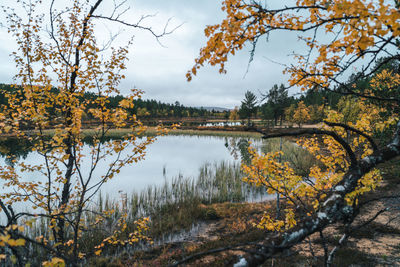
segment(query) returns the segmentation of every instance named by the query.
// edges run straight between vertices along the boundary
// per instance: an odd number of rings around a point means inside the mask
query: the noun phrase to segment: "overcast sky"
[[[171,17],[170,28],[183,24],[175,32],[161,39],[162,46],[148,33],[141,31],[126,31],[121,35],[135,35],[134,42],[130,52],[128,67],[126,73],[126,78],[121,85],[121,92],[127,92],[131,87],[136,87],[145,91],[144,99],[154,99],[170,103],[177,101],[187,106],[213,106],[231,108],[240,104],[246,90],[250,90],[259,95],[259,91],[265,92],[275,84],[286,83],[287,78],[282,73],[282,66],[272,63],[270,60],[287,64],[291,62],[292,58],[289,54],[299,46],[296,35],[286,33],[271,35],[268,43],[264,40],[260,41],[255,58],[246,74],[250,45],[230,59],[227,65],[228,74],[220,75],[217,67],[205,67],[201,69],[191,82],[187,82],[185,74],[192,67],[201,47],[207,42],[203,32],[206,25],[215,24],[221,21],[224,16],[220,0],[127,0],[131,8],[124,18],[135,22],[141,15],[152,14],[157,14],[156,16],[148,19],[145,25],[151,26],[156,30],[162,30],[167,20]],[[0,83],[10,83],[15,72],[14,64],[9,55],[15,47],[5,28],[0,28]]]

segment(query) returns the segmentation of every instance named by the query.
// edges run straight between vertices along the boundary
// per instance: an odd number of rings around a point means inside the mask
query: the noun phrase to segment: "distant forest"
[[[177,101],[173,104],[169,103],[163,103],[160,101],[138,99],[134,101],[134,106],[131,110],[132,114],[136,114],[138,117],[145,118],[185,118],[189,117],[198,118],[214,118],[229,119],[229,111],[214,110],[209,108],[188,107],[181,104]],[[280,109],[284,109],[303,100],[305,104],[309,106],[314,105],[320,105],[326,103],[330,106],[336,106],[339,100],[339,95],[316,92],[311,91],[299,98],[285,96],[279,103],[272,101],[268,101],[261,105],[257,105],[257,113],[256,117],[262,117],[268,119],[273,118],[276,105],[279,104]],[[10,84],[0,84],[0,105],[7,105],[6,92],[17,91]],[[107,108],[117,108],[120,101],[124,99],[123,95],[109,96],[108,99]],[[98,96],[94,93],[90,92],[86,92],[81,101],[90,101],[95,100]],[[54,93],[57,94],[58,89],[54,88]],[[90,114],[86,112],[86,116],[90,119]]]
[[[149,118],[153,119],[160,118],[185,118],[189,117],[198,118],[229,118],[229,111],[219,111],[217,110],[193,107],[188,107],[184,106],[177,101],[173,104],[165,103],[155,100],[148,100],[138,99],[134,101],[134,107],[130,110],[131,114],[135,114],[140,118]],[[6,92],[14,91],[18,91],[9,84],[0,84],[0,105],[7,105]],[[120,95],[116,95],[114,96],[109,96],[106,107],[110,109],[117,108],[120,101],[124,99],[124,96]],[[95,93],[89,92],[85,92],[81,101],[93,102],[98,97]],[[89,112],[85,111],[86,119],[91,120],[92,118]],[[57,88],[53,88],[55,94],[57,94],[58,90]],[[91,108],[93,106],[88,105],[87,108]]]

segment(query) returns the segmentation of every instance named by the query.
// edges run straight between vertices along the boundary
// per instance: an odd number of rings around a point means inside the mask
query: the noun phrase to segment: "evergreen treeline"
[[[288,121],[292,120],[296,109],[303,108],[304,112],[300,115],[306,121],[310,123],[320,122],[323,118],[323,111],[327,108],[338,110],[342,110],[346,105],[350,109],[354,109],[356,105],[351,103],[359,100],[353,95],[373,95],[378,98],[391,99],[400,95],[400,80],[391,83],[382,83],[384,88],[374,86],[374,80],[379,79],[384,80],[387,76],[392,78],[396,74],[400,74],[400,60],[389,60],[385,58],[378,59],[373,69],[377,70],[375,75],[366,75],[362,72],[355,73],[349,77],[347,82],[331,90],[318,90],[318,88],[308,91],[297,98],[293,96],[288,96],[288,91],[283,84],[279,85],[274,85],[267,93],[262,95],[261,103],[257,102],[256,96],[248,90],[238,112],[240,119],[248,119],[255,116],[266,120],[268,123],[273,122],[274,125],[282,125],[282,121]],[[394,101],[387,101],[383,104],[387,114],[396,113],[400,113],[400,105]],[[383,105],[372,98],[366,100],[376,104]]]
[[[269,90],[267,94],[262,95],[261,104],[257,104],[256,96],[249,91],[247,91],[239,109],[238,114],[241,119],[248,119],[255,116],[256,117],[261,118],[266,121],[272,121],[274,125],[282,125],[282,122],[286,120],[288,115],[288,111],[296,109],[300,102],[311,109],[312,117],[311,121],[314,122],[318,121],[322,115],[319,109],[323,105],[332,109],[336,109],[340,99],[342,96],[336,93],[324,91],[312,90],[308,91],[304,94],[297,98],[294,96],[288,96],[288,89],[282,84],[280,85],[275,85]]]
[[[191,117],[195,118],[199,117],[204,118],[227,118],[229,114],[227,110],[222,112],[214,110],[207,110],[203,108],[189,107],[184,106],[177,101],[174,104],[164,103],[154,100],[148,100],[138,99],[134,101],[134,106],[131,110],[131,114],[136,114],[138,117],[151,119],[156,118],[184,118]],[[7,105],[7,100],[5,96],[5,91],[16,91],[11,85],[5,84],[0,84],[0,105]],[[107,109],[117,108],[120,101],[124,99],[124,96],[120,95],[108,97]],[[90,92],[86,92],[82,100],[95,100],[98,96],[94,93]],[[85,112],[86,118],[89,119],[93,119],[88,112]],[[57,95],[58,89],[54,88],[54,93]],[[93,106],[88,105],[88,109]]]

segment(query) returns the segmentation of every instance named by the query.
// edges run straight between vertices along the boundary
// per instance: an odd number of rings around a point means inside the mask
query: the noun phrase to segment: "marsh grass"
[[[215,215],[212,210],[208,209],[206,205],[215,203],[253,201],[261,199],[266,197],[265,189],[254,187],[242,182],[243,175],[240,168],[240,163],[220,162],[220,163],[206,164],[201,167],[197,178],[178,176],[170,181],[166,181],[162,186],[150,186],[140,192],[135,192],[130,195],[122,195],[119,200],[111,200],[107,197],[100,196],[97,204],[93,208],[96,213],[105,210],[125,210],[128,214],[128,221],[132,222],[142,217],[150,217],[151,221],[150,230],[150,236],[154,238],[165,238],[172,234],[182,230],[188,230],[192,227],[194,223],[200,220],[213,219]]]
[[[323,169],[323,165],[315,159],[315,157],[306,150],[300,147],[296,144],[286,139],[283,139],[282,144],[282,148],[283,154],[281,158],[281,162],[289,162],[291,167],[295,170],[296,174],[297,174],[303,177],[307,177],[312,166],[316,164]],[[280,151],[280,138],[269,139],[268,142],[263,142],[261,149],[263,153],[271,152]]]

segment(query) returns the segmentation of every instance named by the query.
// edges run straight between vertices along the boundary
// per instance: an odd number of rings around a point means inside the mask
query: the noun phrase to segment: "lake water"
[[[210,122],[202,124],[199,125],[202,126],[208,126],[206,127],[215,126],[239,126],[243,124],[240,122],[232,122],[228,121],[226,122]]]
[[[223,161],[240,163],[239,157],[234,157],[226,145],[238,138],[229,138],[210,136],[166,136],[158,137],[156,141],[148,147],[145,160],[141,161],[136,164],[127,167],[122,170],[117,177],[107,183],[105,192],[113,195],[121,191],[128,193],[135,190],[139,191],[150,185],[162,185],[166,179],[170,180],[175,177],[179,176],[197,178],[200,167],[207,163],[211,163]]]
[[[199,170],[204,164],[224,161],[232,163],[240,163],[241,157],[241,152],[247,148],[247,142],[251,140],[253,144],[260,144],[262,139],[254,139],[235,137],[203,136],[196,136],[180,135],[174,136],[170,135],[158,137],[156,141],[147,148],[145,160],[139,161],[138,163],[123,167],[119,174],[105,184],[101,190],[102,194],[106,194],[112,197],[117,197],[124,193],[128,194],[134,191],[140,191],[151,185],[161,185],[175,177],[179,176],[195,178],[199,175]],[[23,160],[27,164],[43,164],[43,157],[34,152],[25,152],[24,156],[19,156],[19,161]],[[95,177],[103,175],[111,160],[103,160],[94,173]],[[90,160],[83,160],[81,169],[85,172],[90,167]],[[29,180],[43,180],[39,173],[29,174]],[[83,153],[89,154],[90,149],[89,145],[84,146]],[[1,160],[1,164],[6,164],[4,155]],[[242,150],[239,149],[241,143]]]

